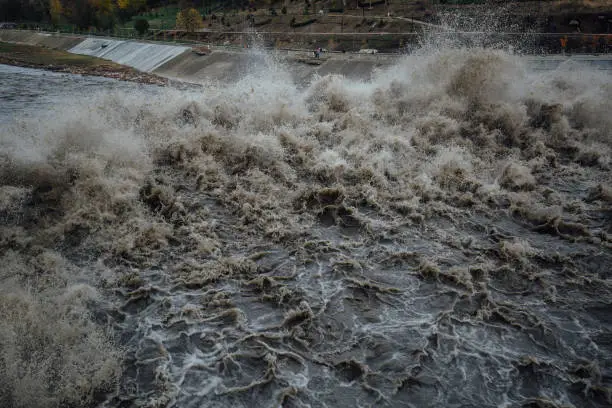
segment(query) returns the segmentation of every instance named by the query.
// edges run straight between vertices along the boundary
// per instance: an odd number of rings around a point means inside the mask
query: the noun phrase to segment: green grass
[[[17,61],[28,65],[45,66],[52,65],[85,68],[110,68],[123,70],[124,67],[109,61],[98,58],[83,55],[73,54],[64,51],[35,46],[0,42],[0,60],[4,59]]]
[[[166,7],[161,7],[150,11],[144,12],[132,17],[132,19],[123,24],[118,24],[116,28],[134,28],[134,21],[140,19],[146,19],[149,23],[149,29],[175,29],[176,17],[180,9],[176,6],[168,6]]]

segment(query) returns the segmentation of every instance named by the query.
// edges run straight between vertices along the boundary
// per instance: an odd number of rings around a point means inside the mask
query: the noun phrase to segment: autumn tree
[[[117,0],[117,7],[121,10],[132,12],[137,12],[141,9],[146,5],[146,0]]]
[[[182,10],[177,14],[176,23],[176,28],[185,30],[189,32],[194,32],[203,26],[202,17],[196,9],[191,8]]]
[[[112,14],[114,10],[114,5],[112,0],[89,0],[90,5],[91,5],[98,14],[107,16]]]
[[[60,20],[63,10],[62,4],[61,4],[60,0],[50,0],[49,5],[49,12],[52,24],[55,26],[60,22]]]
[[[147,3],[146,0],[117,0],[117,10],[116,14],[119,19],[123,21],[128,21],[133,16],[146,7]]]

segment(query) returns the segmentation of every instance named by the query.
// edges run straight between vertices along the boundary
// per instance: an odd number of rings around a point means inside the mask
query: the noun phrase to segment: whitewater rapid
[[[391,68],[375,72],[370,81],[354,81],[335,75],[314,78],[308,85],[294,84],[286,67],[270,56],[238,81],[189,90],[145,87],[115,88],[62,99],[62,105],[3,121],[0,131],[0,405],[10,407],[87,406],[124,407],[442,407],[604,407],[612,404],[612,286],[611,209],[612,85],[610,74],[569,62],[549,71],[532,72],[520,56],[475,47],[468,49],[443,49],[407,57]]]

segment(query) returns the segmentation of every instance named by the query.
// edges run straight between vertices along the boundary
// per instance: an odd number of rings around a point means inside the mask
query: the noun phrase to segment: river
[[[90,406],[131,407],[608,407],[612,402],[612,184],[612,84],[609,72],[572,64],[533,72],[520,57],[499,51],[475,48],[442,50],[405,59],[361,82],[332,75],[314,78],[307,86],[294,84],[286,67],[272,60],[231,83],[207,85],[201,89],[181,90],[0,66],[0,405],[7,407]]]

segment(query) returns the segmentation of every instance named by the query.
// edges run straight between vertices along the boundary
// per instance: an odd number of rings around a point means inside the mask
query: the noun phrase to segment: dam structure
[[[88,37],[14,30],[2,30],[0,34],[0,41],[37,45],[64,50],[72,53],[99,57],[146,72],[173,79],[199,83],[209,81],[227,81],[236,80],[252,66],[273,54],[279,62],[285,64],[297,83],[306,83],[315,75],[323,76],[329,74],[341,75],[351,79],[361,80],[370,79],[373,71],[394,65],[401,58],[405,58],[406,54],[386,54],[344,53],[336,52],[326,53],[319,59],[312,58],[312,52],[305,50],[265,50],[222,47],[210,47],[210,52],[205,55],[193,52],[191,46],[169,43],[120,40],[107,37]],[[525,55],[526,65],[535,70],[552,70],[567,62],[589,65],[600,70],[612,70],[612,55]]]

